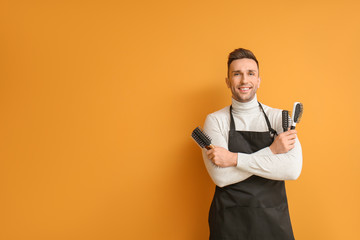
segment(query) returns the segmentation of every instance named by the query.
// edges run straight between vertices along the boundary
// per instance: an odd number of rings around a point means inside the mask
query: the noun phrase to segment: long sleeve
[[[249,172],[255,175],[274,180],[296,180],[299,176],[301,172],[302,166],[302,151],[300,143],[296,138],[295,147],[288,152],[283,154],[273,154],[269,147],[262,149],[259,151],[252,154],[248,154],[238,153],[238,157],[237,168],[241,170]]]
[[[255,175],[274,180],[294,180],[298,178],[301,172],[302,166],[302,151],[300,142],[296,138],[295,147],[285,154],[273,154],[268,146],[252,154],[238,153],[238,161],[236,167],[232,167],[222,168],[215,165],[207,158],[206,150],[203,150],[203,157],[206,168],[210,176],[216,185],[221,187],[240,182],[253,175]],[[204,128],[205,132],[212,138],[212,144],[223,148],[228,149],[228,135],[230,118],[229,117],[229,108],[227,107],[217,112],[208,115],[205,121]],[[237,115],[235,120],[238,126],[242,126],[242,130],[263,131],[267,129],[262,113],[247,115],[241,112],[241,115]],[[281,130],[281,110],[271,108],[264,106],[272,124],[279,133]]]
[[[214,183],[220,187],[222,187],[242,181],[246,179],[252,175],[252,174],[241,169],[237,167],[232,167],[222,168],[215,165],[208,158],[206,154],[206,149],[203,149],[203,157],[206,168],[208,172]],[[209,115],[206,119],[204,126],[204,131],[211,137],[213,145],[222,147],[228,149],[227,143],[226,139],[221,132],[218,123],[215,118],[214,118]]]

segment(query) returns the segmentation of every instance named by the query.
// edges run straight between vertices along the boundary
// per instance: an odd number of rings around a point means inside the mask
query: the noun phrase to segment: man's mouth
[[[251,87],[239,87],[238,90],[239,88],[240,92],[246,93],[246,92],[250,91]]]

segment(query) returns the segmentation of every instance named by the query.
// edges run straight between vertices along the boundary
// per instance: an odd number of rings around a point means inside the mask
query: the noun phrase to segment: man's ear
[[[259,78],[258,85],[258,89],[260,87],[261,79],[259,76],[258,80]]]
[[[230,88],[230,81],[228,77],[226,77],[225,80],[227,87]]]

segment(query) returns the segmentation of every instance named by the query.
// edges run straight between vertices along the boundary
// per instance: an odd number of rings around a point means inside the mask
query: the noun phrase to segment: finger
[[[296,139],[296,135],[294,134],[289,135],[287,136],[287,140],[295,140]]]
[[[289,141],[288,142],[289,145],[294,145],[295,144],[295,140],[291,140]]]
[[[297,134],[297,130],[294,129],[292,130],[287,131],[291,134]]]
[[[297,135],[296,132],[291,132],[292,130],[285,133],[288,133],[284,136],[287,137],[291,137],[296,138]]]
[[[213,165],[214,163],[217,167],[219,163],[218,162],[217,160],[216,162],[216,158],[214,158],[212,159]]]
[[[297,132],[294,128],[293,130],[289,130],[285,132],[283,132],[287,135],[297,134]]]
[[[291,135],[291,131],[290,133],[291,130],[289,130],[280,134],[282,134],[282,135],[286,137],[286,136]]]

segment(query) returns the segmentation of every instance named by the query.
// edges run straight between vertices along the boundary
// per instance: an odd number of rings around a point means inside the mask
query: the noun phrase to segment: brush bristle
[[[292,124],[292,119],[290,115],[290,113],[288,116],[289,126],[293,125]]]
[[[293,114],[294,114],[294,121],[295,123],[299,123],[303,113],[303,105],[302,103],[298,103],[296,106],[295,111]]]
[[[201,148],[212,145],[211,144],[211,138],[200,128],[202,127],[196,127],[193,131],[191,135],[194,140],[198,143]]]
[[[289,115],[289,111],[285,110],[283,110],[282,113],[282,125],[284,132],[287,131],[288,127],[289,128],[290,125],[289,118],[290,120]]]

